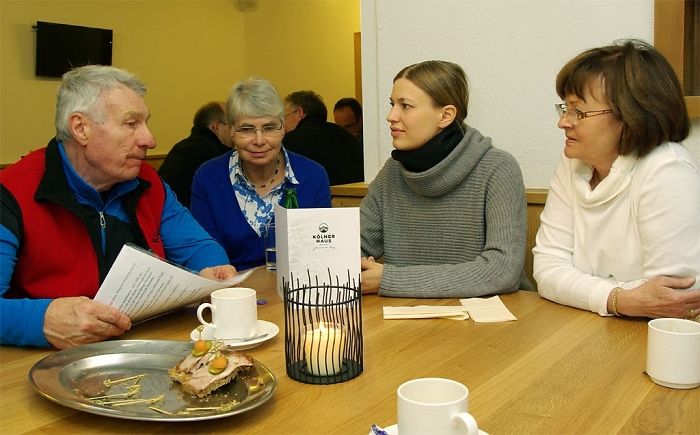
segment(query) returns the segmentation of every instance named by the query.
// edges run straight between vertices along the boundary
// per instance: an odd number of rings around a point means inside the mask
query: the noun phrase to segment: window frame
[[[687,29],[693,26],[691,17],[686,16],[689,10],[700,14],[700,0],[654,0],[654,47],[663,54],[672,66],[683,86],[685,74],[692,70],[687,63],[687,59],[692,59],[692,50],[699,45],[700,36],[693,28]],[[700,118],[700,95],[685,95],[688,112],[691,118]],[[691,6],[687,4],[691,2],[696,2]]]

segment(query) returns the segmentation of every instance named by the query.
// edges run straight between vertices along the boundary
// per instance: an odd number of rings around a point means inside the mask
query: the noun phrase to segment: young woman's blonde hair
[[[443,107],[452,104],[456,109],[455,122],[459,123],[460,128],[464,131],[466,127],[465,120],[468,113],[469,91],[467,76],[461,66],[451,62],[435,60],[431,60],[414,64],[404,68],[394,77],[394,82],[401,78],[407,79],[430,96],[435,107]]]

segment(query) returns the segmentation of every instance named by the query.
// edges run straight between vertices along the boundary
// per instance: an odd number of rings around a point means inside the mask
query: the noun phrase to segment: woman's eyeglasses
[[[234,125],[234,129],[240,137],[247,138],[253,138],[259,130],[263,136],[270,137],[275,136],[281,132],[283,128],[283,125],[266,125],[262,127],[256,128],[251,126],[235,127]]]
[[[567,118],[572,125],[576,125],[580,120],[586,118],[601,115],[608,113],[612,113],[612,110],[598,110],[582,112],[576,109],[567,107],[565,103],[556,103],[555,107],[560,118],[566,114]]]

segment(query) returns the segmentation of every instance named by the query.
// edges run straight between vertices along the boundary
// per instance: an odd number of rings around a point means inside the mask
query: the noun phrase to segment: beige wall
[[[305,1],[292,0],[268,1],[262,0],[258,11],[245,13],[244,26],[247,46],[245,60],[247,74],[263,76],[273,82],[283,97],[294,91],[311,89],[320,94],[327,106],[332,121],[332,108],[339,98],[355,96],[353,36],[355,32],[360,32],[360,19],[359,0],[327,0]]]
[[[194,111],[206,101],[225,99],[230,88],[236,81],[253,74],[269,78],[283,95],[297,89],[313,89],[323,96],[330,111],[337,98],[354,95],[353,50],[353,33],[360,30],[359,0],[261,0],[257,11],[239,12],[234,0],[144,1],[116,0],[52,1],[0,0],[0,164],[12,163],[31,150],[44,146],[55,133],[53,120],[57,79],[37,78],[34,74],[35,34],[30,27],[39,20],[114,29],[113,65],[133,71],[145,81],[149,89],[146,100],[153,115],[149,123],[159,146],[150,154],[166,154],[173,144],[188,135]]]
[[[366,181],[372,181],[394,149],[385,116],[389,108],[387,103],[395,74],[407,65],[429,59],[442,59],[458,63],[464,68],[469,78],[470,94],[468,123],[493,140],[494,145],[511,153],[520,163],[526,188],[548,188],[552,174],[562,155],[564,133],[558,127],[553,104],[559,101],[554,84],[557,73],[567,61],[588,48],[607,45],[620,38],[639,38],[652,42],[654,37],[654,0],[596,0],[574,1],[550,0],[525,1],[509,0],[486,1],[362,0],[363,70],[363,131]],[[692,120],[691,134],[683,144],[700,162],[700,117]]]

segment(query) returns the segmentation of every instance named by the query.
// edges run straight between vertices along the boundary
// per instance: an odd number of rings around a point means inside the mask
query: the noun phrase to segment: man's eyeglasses
[[[344,124],[340,126],[344,128],[345,129],[349,129],[354,127],[358,125],[358,121],[353,122],[348,124]]]
[[[283,129],[283,125],[266,125],[262,127],[257,128],[250,126],[239,127],[234,127],[235,131],[239,134],[240,137],[247,138],[253,138],[259,130],[263,136],[274,136],[280,133]]]
[[[567,118],[572,125],[576,125],[580,120],[586,118],[601,115],[608,113],[612,113],[612,110],[598,110],[582,112],[576,109],[567,107],[565,103],[556,103],[555,107],[560,118],[566,114]]]
[[[285,113],[285,119],[291,115],[297,112],[299,108],[298,107],[296,108],[290,112],[289,113]]]

